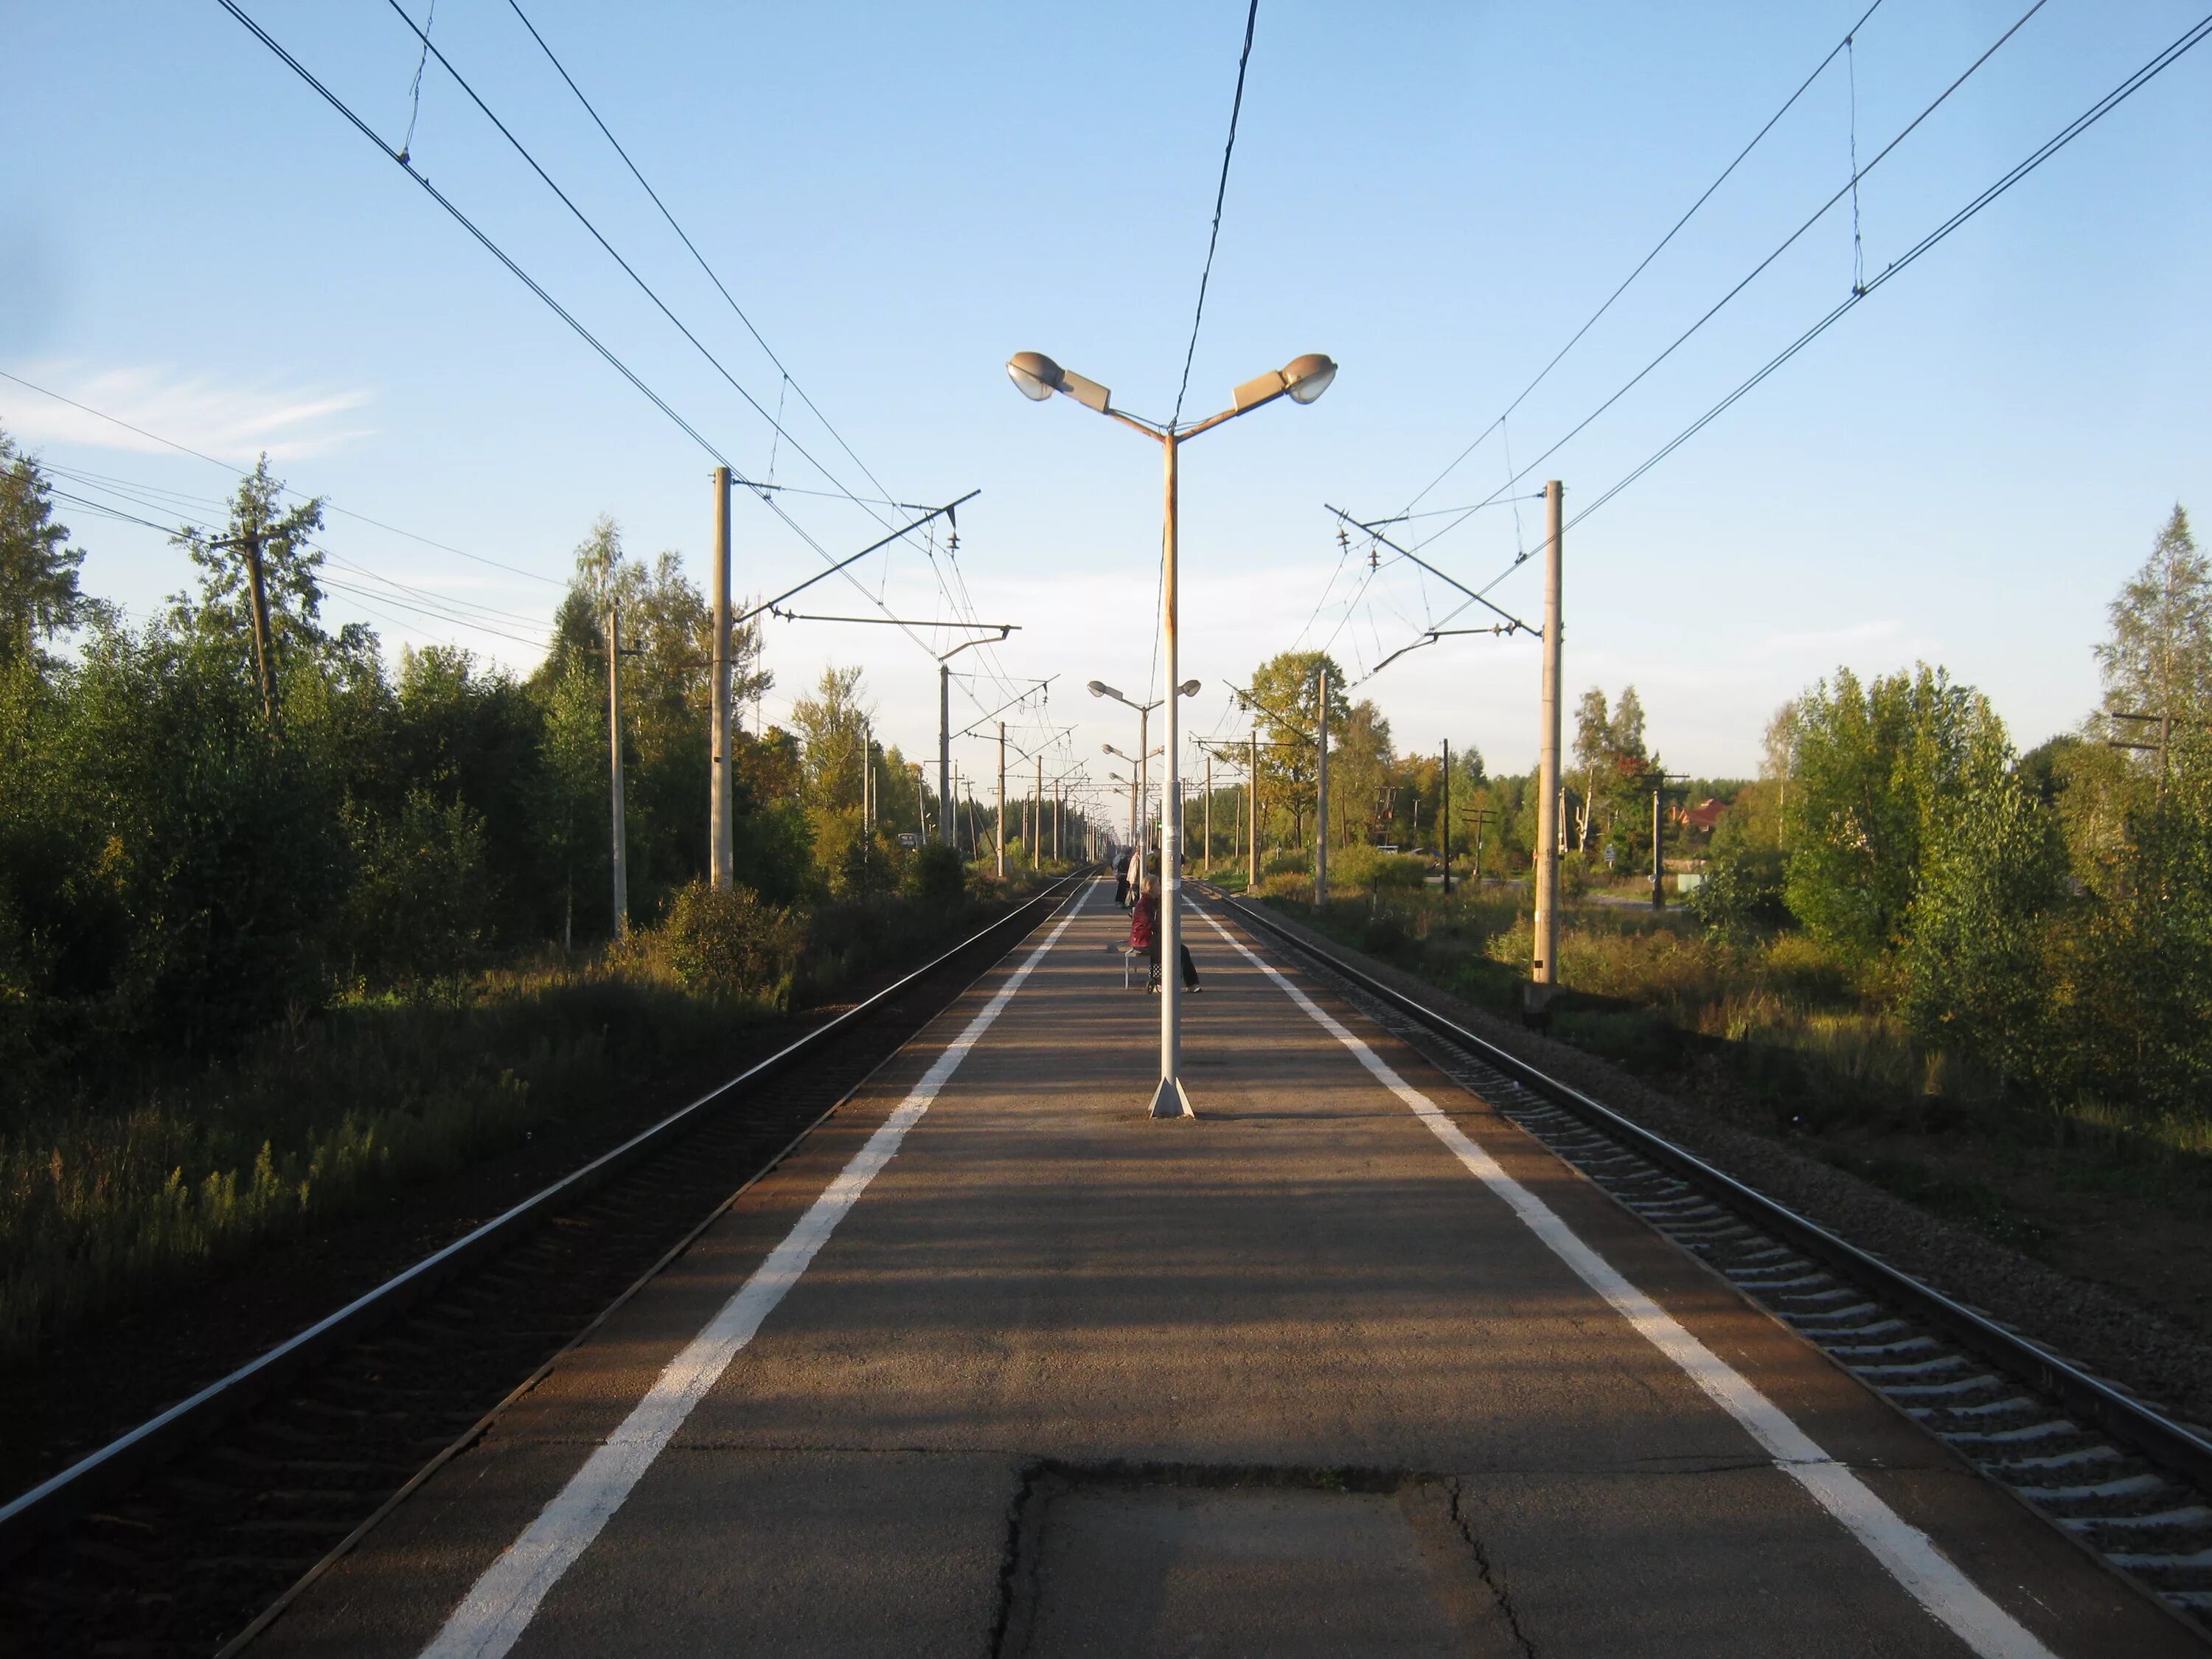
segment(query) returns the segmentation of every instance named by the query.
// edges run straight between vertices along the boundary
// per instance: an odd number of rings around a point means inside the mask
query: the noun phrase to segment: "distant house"
[[[1728,809],[1728,805],[1715,798],[1709,797],[1696,806],[1677,809],[1676,822],[1686,829],[1698,834],[1709,835]]]

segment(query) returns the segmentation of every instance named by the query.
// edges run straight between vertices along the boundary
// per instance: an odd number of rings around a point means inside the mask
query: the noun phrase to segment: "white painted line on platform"
[[[1513,1178],[1425,1095],[1411,1086],[1365,1043],[1205,912],[1200,912],[1224,940],[1273,981],[1304,1012],[1354,1054],[1373,1076],[1406,1103],[1470,1172],[1501,1199],[1550,1249],[1743,1427],[1786,1474],[1844,1526],[1920,1604],[1985,1659],[2055,1659],[2050,1650],[1962,1573],[1925,1534],[1883,1504],[1849,1468],[1833,1460],[1788,1416],[1582,1240],[1551,1208]]]
[[[500,1659],[518,1640],[544,1597],[595,1539],[713,1385],[802,1275],[815,1255],[1030,974],[1084,908],[1097,884],[1086,886],[1050,934],[1016,969],[716,1316],[666,1367],[639,1404],[519,1538],[488,1568],[423,1653],[423,1659]]]

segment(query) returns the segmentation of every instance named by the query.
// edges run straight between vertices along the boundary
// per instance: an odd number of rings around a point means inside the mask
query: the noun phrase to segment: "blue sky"
[[[1242,6],[726,6],[526,0],[525,7],[796,379],[897,501],[937,503],[972,489],[956,564],[974,614],[1024,629],[975,665],[988,678],[1060,677],[1018,741],[1069,726],[1055,768],[1133,736],[1079,689],[1094,676],[1134,692],[1154,672],[1158,452],[1066,400],[1027,404],[1001,372],[1012,349],[1042,349],[1150,415],[1175,402],[1244,21]],[[1856,312],[1568,539],[1567,682],[1640,688],[1654,741],[1677,770],[1747,773],[1771,708],[1839,662],[1873,673],[1929,659],[1989,691],[2025,746],[2091,708],[2104,610],[2176,500],[2210,511],[2212,46],[2191,55]],[[580,536],[605,512],[639,556],[672,547],[703,577],[710,461],[217,5],[90,1],[10,10],[9,170],[0,191],[0,368],[227,459],[269,447],[291,481],[367,515],[551,579],[533,580],[338,518],[325,541],[348,562],[485,611],[489,634],[336,594],[332,614],[372,619],[390,643],[450,639],[524,667]],[[1374,517],[1399,511],[1504,407],[1866,8],[1864,4],[1330,6],[1263,3],[1188,413],[1220,407],[1233,384],[1311,349],[1344,366],[1320,403],[1273,405],[1194,442],[1184,457],[1185,657],[1199,731],[1236,731],[1223,686],[1279,648],[1322,641],[1360,675],[1449,606],[1409,566],[1342,562],[1325,501]],[[1848,178],[1854,99],[1841,58],[1547,381],[1421,504],[1449,507],[1488,494],[1620,386]],[[1860,185],[1864,267],[1870,276],[2197,20],[2195,5],[2052,0]],[[631,287],[432,61],[411,146],[421,169],[742,468],[810,489],[823,481]],[[794,441],[853,484],[862,480],[696,268],[501,0],[441,0],[433,35],[491,106]],[[1571,509],[1595,497],[1848,293],[1854,267],[1847,203],[1521,488],[1563,477]],[[1365,684],[1406,748],[1474,743],[1500,769],[1532,763],[1538,683],[1534,642],[1475,638],[1421,650]],[[1884,0],[1853,46],[1858,156],[1873,155],[2016,19],[2027,0]],[[250,0],[246,9],[390,140],[406,128],[417,45],[384,0]],[[884,732],[917,755],[933,744],[934,666],[892,629],[771,623],[769,720],[830,660],[864,665]],[[224,475],[0,380],[0,422],[57,465],[196,497],[222,495]],[[155,534],[72,508],[91,588],[142,611],[186,581],[185,562]],[[813,611],[947,616],[954,560],[876,558],[809,594]],[[1423,554],[1478,586],[1537,541],[1540,506],[1480,512]],[[820,556],[743,495],[735,508],[738,586],[764,595],[820,568]],[[791,516],[838,553],[882,533],[849,501],[790,495]],[[1523,616],[1541,605],[1533,561],[1494,595]]]

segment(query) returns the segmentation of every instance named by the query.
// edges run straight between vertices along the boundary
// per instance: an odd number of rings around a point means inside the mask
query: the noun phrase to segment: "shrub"
[[[1589,885],[1589,868],[1584,858],[1580,854],[1568,854],[1559,860],[1559,884],[1561,898],[1569,902],[1578,902],[1587,894]]]
[[[1311,875],[1312,862],[1310,854],[1302,849],[1276,849],[1265,854],[1261,861],[1261,872],[1263,882],[1269,877],[1287,874]]]
[[[1355,843],[1334,854],[1331,863],[1332,884],[1371,890],[1419,890],[1425,885],[1428,862],[1423,856],[1384,853],[1366,843]]]
[[[1787,861],[1783,853],[1765,849],[1744,849],[1711,861],[1703,883],[1688,896],[1687,908],[1712,938],[1741,942],[1759,934],[1779,930],[1790,920],[1784,897]]]
[[[719,890],[696,880],[679,890],[653,941],[677,982],[686,990],[723,1000],[778,1000],[795,964],[802,936],[800,921],[790,911],[764,903],[757,894],[742,888]]]
[[[957,850],[939,843],[930,843],[918,849],[907,865],[903,878],[903,892],[910,899],[948,907],[960,902],[966,895],[966,868]]]
[[[1295,872],[1283,872],[1271,874],[1264,873],[1257,895],[1264,898],[1287,898],[1309,902],[1312,896],[1312,884],[1310,877]]]

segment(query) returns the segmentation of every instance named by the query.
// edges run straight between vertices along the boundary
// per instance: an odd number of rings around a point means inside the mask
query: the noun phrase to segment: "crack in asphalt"
[[[1479,1577],[1492,1593],[1516,1645],[1528,1659],[1537,1659],[1537,1648],[1522,1628],[1509,1590],[1496,1575],[1487,1554],[1463,1508],[1462,1484],[1455,1477],[1443,1482],[1447,1495],[1449,1517],[1474,1560]]]

